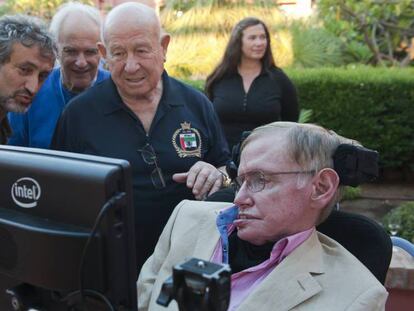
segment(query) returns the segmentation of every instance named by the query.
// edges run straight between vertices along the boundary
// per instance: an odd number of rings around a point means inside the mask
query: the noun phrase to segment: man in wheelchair
[[[276,122],[255,129],[244,141],[241,147],[240,163],[234,183],[237,190],[233,205],[226,203],[183,201],[175,209],[162,233],[154,252],[142,268],[138,282],[138,310],[166,310],[155,302],[165,279],[170,275],[173,267],[191,256],[218,263],[228,263],[231,268],[231,298],[228,310],[365,310],[384,310],[387,297],[386,290],[364,265],[336,241],[317,231],[315,227],[326,219],[339,199],[341,185],[353,185],[370,173],[369,161],[378,155],[360,146],[354,141],[340,136],[317,125],[282,122]],[[177,304],[171,303],[167,310],[177,310]]]

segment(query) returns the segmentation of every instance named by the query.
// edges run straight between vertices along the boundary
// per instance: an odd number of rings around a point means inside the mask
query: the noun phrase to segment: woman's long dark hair
[[[212,90],[215,83],[227,75],[230,75],[236,73],[239,64],[241,60],[242,52],[242,40],[243,32],[246,28],[260,24],[262,25],[265,31],[267,41],[267,45],[265,53],[261,60],[263,70],[268,70],[272,67],[276,67],[270,45],[270,35],[267,26],[260,19],[253,17],[247,17],[238,22],[233,29],[223,57],[221,61],[209,76],[207,77],[206,82],[205,91],[208,97],[212,100]]]

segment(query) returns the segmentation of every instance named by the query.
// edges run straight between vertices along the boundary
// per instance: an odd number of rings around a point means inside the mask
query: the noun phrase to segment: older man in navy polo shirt
[[[125,3],[116,7],[108,14],[103,29],[102,43],[98,46],[109,67],[111,78],[89,89],[73,100],[66,108],[58,124],[51,147],[62,150],[125,159],[129,161],[133,169],[133,178],[136,226],[137,265],[139,269],[147,257],[151,254],[159,236],[175,205],[183,199],[201,199],[219,189],[223,183],[224,166],[229,158],[229,151],[212,104],[203,94],[168,76],[163,68],[170,37],[161,31],[160,22],[154,10],[144,5],[136,3]]]

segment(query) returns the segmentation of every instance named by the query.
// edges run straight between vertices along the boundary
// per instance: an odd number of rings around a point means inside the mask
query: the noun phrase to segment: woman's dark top
[[[247,94],[244,92],[243,81],[241,75],[237,73],[233,75],[227,76],[213,85],[212,92],[212,101],[219,117],[227,140],[230,148],[239,142],[242,132],[250,130],[262,125],[276,121],[298,121],[299,111],[296,89],[284,72],[280,69],[273,67],[268,71],[262,71],[253,81]]]

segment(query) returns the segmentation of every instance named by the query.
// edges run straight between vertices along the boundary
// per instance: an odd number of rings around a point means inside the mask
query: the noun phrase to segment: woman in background
[[[233,29],[222,60],[207,78],[205,92],[213,103],[220,120],[230,148],[239,142],[242,132],[251,130],[259,126],[279,120],[297,122],[299,114],[298,102],[295,87],[282,70],[275,65],[270,45],[270,35],[267,27],[260,19],[249,17],[240,21]]]

